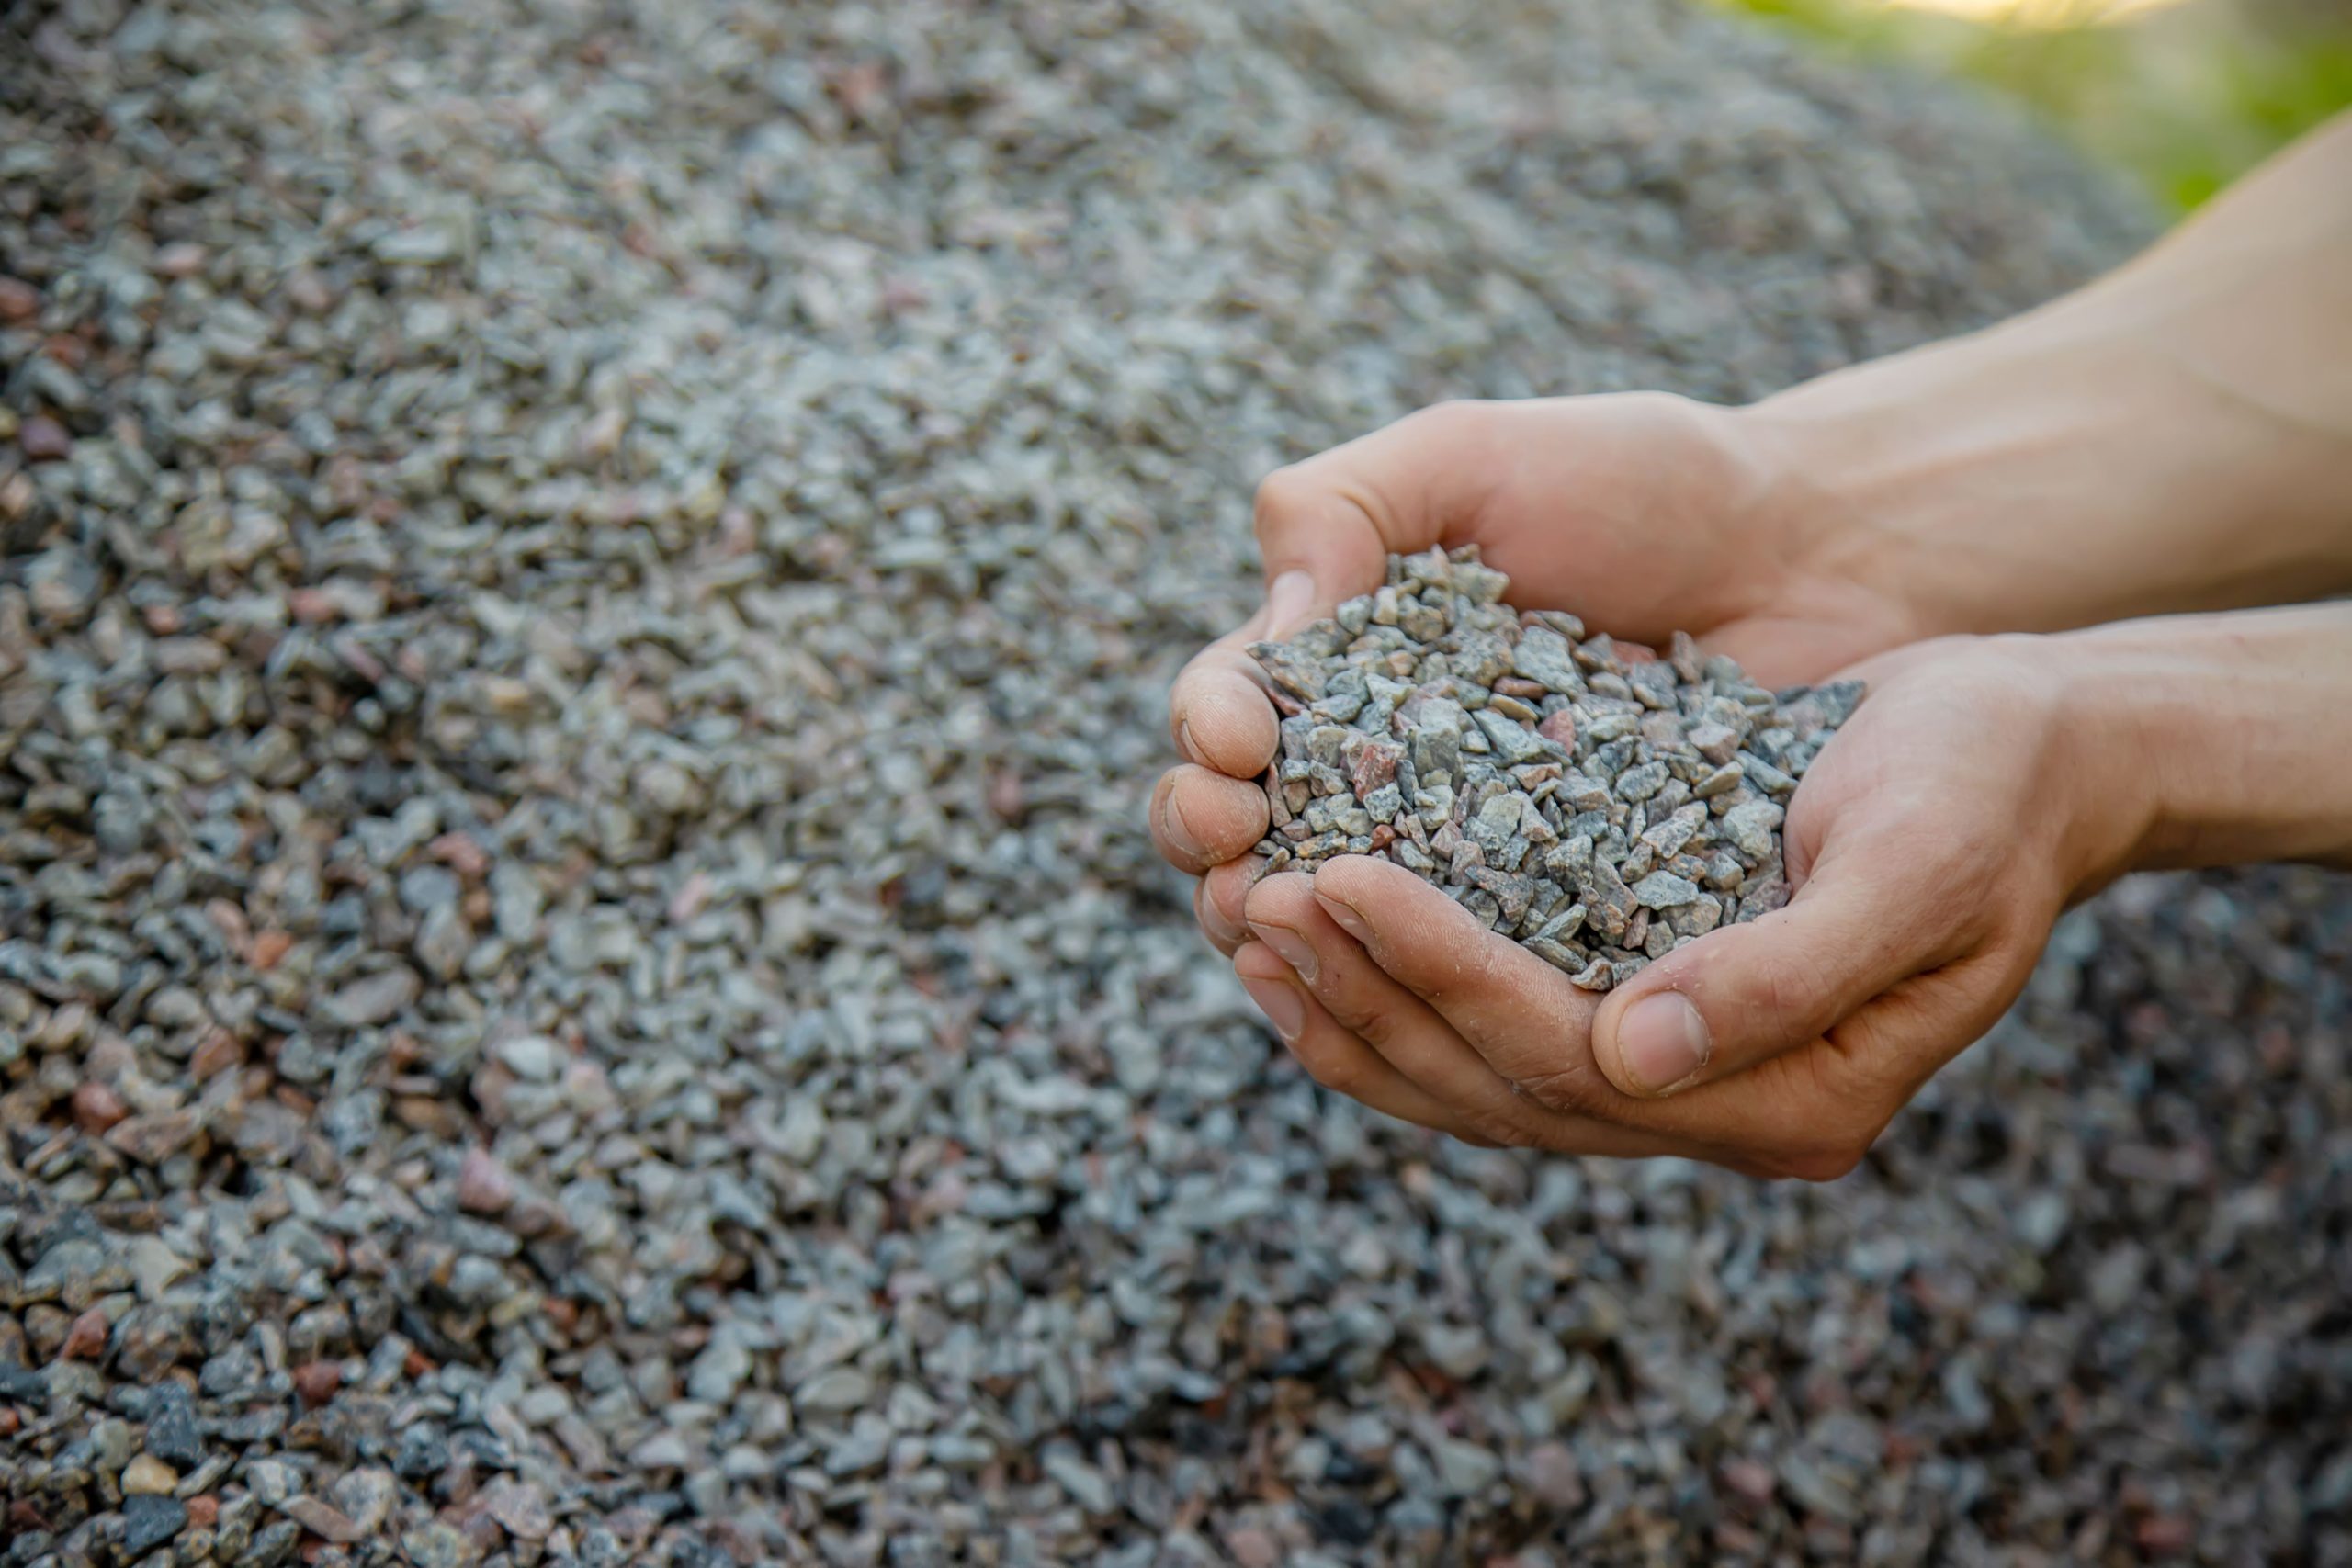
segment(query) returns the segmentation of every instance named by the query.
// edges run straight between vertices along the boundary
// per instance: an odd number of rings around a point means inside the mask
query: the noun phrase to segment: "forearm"
[[[2274,162],[2137,261],[2074,296],[1987,332],[1835,374],[1741,412],[1778,477],[1771,504],[1792,515],[1818,570],[1871,585],[1909,607],[1916,633],[2063,629],[2124,616],[2299,601],[2352,590],[2352,116],[2346,117]]]
[[[2105,872],[2294,860],[2352,866],[2352,604],[2128,622],[2050,639],[2045,652],[2092,786],[2077,808],[2090,834],[2109,836]]]

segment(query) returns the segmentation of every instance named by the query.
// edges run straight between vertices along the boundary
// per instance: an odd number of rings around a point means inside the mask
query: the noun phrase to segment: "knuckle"
[[[1367,1004],[1345,980],[1335,977],[1332,965],[1326,964],[1311,988],[1333,1018],[1362,1039],[1372,1049],[1385,1055],[1393,1048],[1401,1044],[1401,1028],[1396,1017],[1385,1010]]]
[[[1604,1113],[1611,1089],[1595,1064],[1589,1061],[1573,1061],[1521,1077],[1515,1080],[1521,1091],[1536,1104],[1554,1112],[1598,1118]]]
[[[1481,400],[1464,398],[1451,398],[1428,405],[1407,416],[1402,424],[1411,426],[1416,432],[1442,435],[1460,434],[1471,426],[1483,423],[1492,405]]]
[[[1261,539],[1267,531],[1303,519],[1321,493],[1322,486],[1299,464],[1280,467],[1265,476],[1257,487],[1253,503],[1253,521]]]
[[[1321,1089],[1352,1098],[1365,1077],[1361,1057],[1341,1042],[1319,1037],[1309,1032],[1292,1047],[1295,1055],[1310,1077]]]
[[[1892,1111],[1882,1114],[1877,1107],[1856,1106],[1847,1112],[1826,1118],[1817,1125],[1753,1152],[1758,1162],[1771,1176],[1816,1183],[1833,1182],[1848,1176],[1862,1162]]]
[[[1385,446],[1392,443],[1419,450],[1435,450],[1471,454],[1498,437],[1494,403],[1467,398],[1441,400],[1408,414],[1369,439]]]
[[[1485,1112],[1468,1112],[1461,1117],[1461,1126],[1453,1135],[1478,1149],[1514,1149],[1532,1141],[1521,1128],[1508,1119]]]
[[[1654,389],[1643,389],[1627,394],[1632,405],[1641,412],[1662,422],[1674,422],[1682,425],[1696,427],[1707,425],[1719,416],[1719,411],[1707,403],[1683,394]]]
[[[1774,962],[1761,967],[1753,979],[1752,1010],[1769,1031],[1770,1046],[1783,1050],[1799,1044],[1819,1032],[1815,1025],[1817,1014],[1832,989],[1821,958],[1782,954]]]
[[[1766,1168],[1781,1178],[1816,1183],[1829,1183],[1842,1179],[1858,1168],[1868,1150],[1868,1143],[1828,1142],[1798,1148],[1773,1156],[1766,1162]]]
[[[1531,1142],[1526,1131],[1508,1111],[1485,1106],[1458,1110],[1465,1141],[1476,1142],[1487,1147],[1511,1147]]]

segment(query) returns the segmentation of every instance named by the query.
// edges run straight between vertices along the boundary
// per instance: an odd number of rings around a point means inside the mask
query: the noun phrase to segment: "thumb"
[[[1257,491],[1253,521],[1270,586],[1265,637],[1279,640],[1345,599],[1371,592],[1385,582],[1386,557],[1463,542],[1491,484],[1498,455],[1485,404],[1453,403],[1425,409],[1371,434],[1268,475]]]
[[[1844,1020],[1909,976],[1944,962],[1939,905],[1890,869],[1825,863],[1787,907],[1748,922],[1720,929],[1652,964],[1610,996],[1594,1021],[1593,1049],[1598,1065],[1611,1082],[1627,1094],[1652,1099],[1738,1073],[1759,1062],[1822,1038]]]

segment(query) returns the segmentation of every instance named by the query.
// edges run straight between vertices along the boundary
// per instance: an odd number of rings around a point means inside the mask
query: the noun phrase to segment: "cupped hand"
[[[1381,1111],[1480,1143],[1612,1156],[1681,1155],[1758,1175],[1831,1179],[1852,1168],[1895,1111],[1948,1060],[1984,1033],[2020,991],[2062,908],[2120,871],[2145,826],[2114,752],[2075,712],[2046,638],[2009,637],[1925,643],[1855,669],[1871,692],[1804,775],[1785,821],[1784,855],[1794,895],[1783,908],[1689,942],[1607,996],[1592,995],[1408,872],[1376,858],[1346,857],[1251,886],[1236,970],[1290,1048],[1318,1081]]]
[[[1240,900],[1252,873],[1241,859],[1267,832],[1266,802],[1255,781],[1275,754],[1278,720],[1248,643],[1285,637],[1344,600],[1381,585],[1388,554],[1472,545],[1511,579],[1514,604],[1567,610],[1617,637],[1655,643],[1685,630],[1770,685],[1816,680],[1852,660],[1909,640],[1914,626],[1904,604],[1864,581],[1865,544],[1808,514],[1775,446],[1731,411],[1654,393],[1439,405],[1269,477],[1257,494],[1255,520],[1270,590],[1251,620],[1194,658],[1171,690],[1170,728],[1184,762],[1160,779],[1149,809],[1154,838],[1170,862],[1204,880],[1195,905],[1209,937],[1229,954],[1241,940]]]

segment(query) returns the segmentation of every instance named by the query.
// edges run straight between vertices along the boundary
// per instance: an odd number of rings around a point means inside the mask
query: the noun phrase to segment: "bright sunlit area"
[[[1896,8],[1939,13],[2007,27],[2049,28],[2109,24],[2183,3],[2179,0],[1889,0]]]
[[[2172,210],[2192,209],[2278,146],[2352,104],[2352,8],[2339,0],[1715,0],[1719,4],[1801,31],[1832,51],[1909,61],[1925,69],[1963,76],[2016,98],[2093,155],[2123,168]]]

